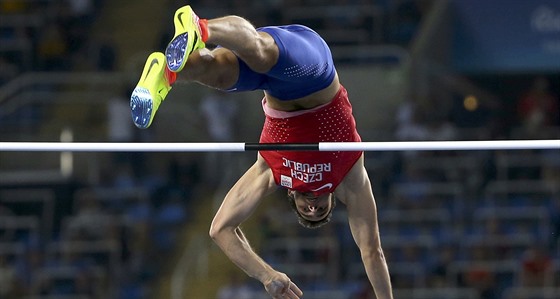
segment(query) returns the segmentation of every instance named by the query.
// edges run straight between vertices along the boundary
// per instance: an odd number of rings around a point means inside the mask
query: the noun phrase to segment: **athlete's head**
[[[299,223],[306,228],[317,228],[322,226],[329,222],[332,216],[333,211],[336,204],[336,200],[333,194],[331,193],[316,196],[311,193],[303,193],[292,190],[288,190],[288,198],[291,206],[298,218]]]

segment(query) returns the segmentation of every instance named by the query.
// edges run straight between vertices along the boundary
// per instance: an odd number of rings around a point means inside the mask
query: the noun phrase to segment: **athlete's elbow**
[[[384,254],[382,249],[381,246],[373,246],[366,249],[368,250],[363,250],[361,251],[362,259],[371,261],[372,262],[377,263],[379,262],[384,263],[386,262]]]
[[[209,231],[209,235],[214,242],[218,242],[217,241],[222,233],[223,231],[223,227],[214,223],[212,223],[212,224]]]
[[[215,241],[213,242],[219,243],[220,240],[224,238],[224,236],[233,231],[235,229],[231,227],[223,224],[216,221],[214,221],[211,225],[209,232],[209,236]]]

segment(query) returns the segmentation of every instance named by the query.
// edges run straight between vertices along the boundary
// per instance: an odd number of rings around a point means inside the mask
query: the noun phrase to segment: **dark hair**
[[[334,195],[331,196],[331,208],[327,215],[323,219],[316,221],[311,221],[304,218],[299,212],[295,203],[295,197],[288,192],[288,200],[292,209],[297,216],[299,224],[306,228],[311,229],[315,229],[320,227],[330,222],[333,214],[334,209],[336,205],[336,199]]]

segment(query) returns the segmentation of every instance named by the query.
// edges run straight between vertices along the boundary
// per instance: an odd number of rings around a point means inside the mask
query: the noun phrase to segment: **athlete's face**
[[[330,193],[317,196],[313,195],[313,193],[303,193],[295,191],[290,191],[292,196],[293,196],[296,208],[301,216],[305,219],[309,221],[319,221],[325,218],[329,213],[332,208],[332,202],[331,197],[334,196]]]

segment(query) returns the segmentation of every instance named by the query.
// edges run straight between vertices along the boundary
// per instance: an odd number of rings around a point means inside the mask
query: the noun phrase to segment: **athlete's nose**
[[[308,208],[310,211],[311,212],[315,212],[315,211],[317,208],[315,206],[309,205]]]

